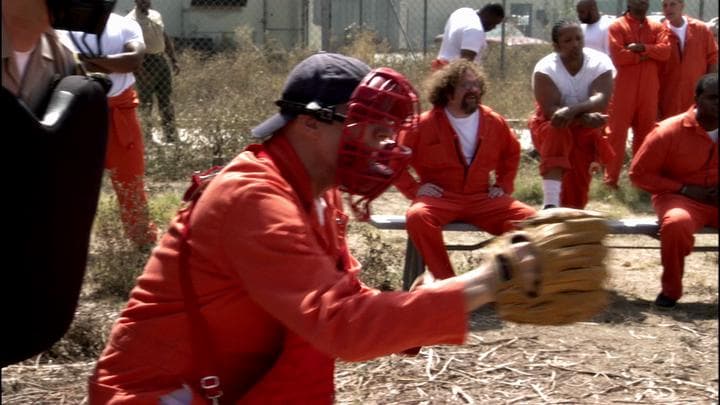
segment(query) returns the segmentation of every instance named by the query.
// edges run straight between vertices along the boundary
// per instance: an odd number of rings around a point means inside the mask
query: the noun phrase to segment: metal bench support
[[[611,235],[645,235],[659,240],[659,227],[653,219],[632,219],[608,220]],[[424,270],[425,264],[421,255],[412,241],[407,237],[403,278],[403,289],[408,290],[413,282]],[[370,221],[372,225],[381,230],[405,230],[405,217],[400,215],[372,215]],[[481,248],[491,241],[493,237],[491,236],[478,243],[462,245],[448,244],[444,247],[449,251],[471,251]],[[444,226],[443,231],[484,232],[469,223],[452,223]],[[718,245],[714,246],[694,246],[693,250],[699,252],[718,252]],[[611,248],[630,249],[659,249],[659,246],[607,246]],[[709,227],[705,227],[698,231],[697,234],[716,234],[719,230]]]

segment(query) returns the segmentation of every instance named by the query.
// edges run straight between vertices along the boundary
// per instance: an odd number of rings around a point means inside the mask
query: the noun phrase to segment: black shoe
[[[545,210],[546,209],[557,208],[557,206],[552,204],[548,204],[546,205],[541,209]]]
[[[677,302],[678,301],[667,297],[661,293],[657,296],[657,297],[654,303],[656,307],[663,309],[670,309],[675,307]]]

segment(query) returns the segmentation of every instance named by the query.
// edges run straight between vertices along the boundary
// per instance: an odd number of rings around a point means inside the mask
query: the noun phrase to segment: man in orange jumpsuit
[[[694,88],[697,81],[703,74],[717,72],[718,54],[718,48],[714,37],[708,26],[703,22],[683,14],[684,6],[684,0],[663,0],[662,6],[665,19],[663,23],[670,33],[671,52],[670,57],[662,66],[660,77],[659,115],[661,120],[685,112],[694,102]]]
[[[442,233],[443,226],[454,221],[468,222],[489,233],[497,235],[513,229],[513,221],[524,219],[535,214],[534,208],[511,198],[520,156],[520,144],[502,116],[480,103],[485,88],[484,77],[476,64],[462,58],[433,73],[428,82],[429,98],[434,107],[421,115],[418,131],[404,134],[400,142],[413,151],[410,165],[418,176],[418,181],[408,172],[404,172],[394,185],[412,202],[406,214],[408,235],[416,246],[434,277],[440,279],[451,277],[455,274],[446,251]],[[494,182],[490,177],[494,171]]]
[[[319,53],[300,62],[289,75],[278,104],[280,112],[253,130],[253,136],[265,142],[250,146],[217,174],[190,206],[174,219],[132,291],[129,303],[114,326],[105,349],[89,382],[89,403],[172,404],[206,403],[222,391],[221,403],[266,404],[333,404],[334,359],[364,360],[421,345],[462,343],[467,330],[467,312],[494,299],[494,262],[459,276],[419,287],[411,292],[381,292],[363,285],[358,279],[359,263],[349,254],[345,239],[347,216],[343,213],[337,187],[367,199],[387,188],[407,163],[408,151],[393,142],[398,129],[412,130],[417,121],[417,97],[403,76],[387,68],[372,70],[361,61],[338,54]],[[528,277],[535,263],[526,244],[515,251],[528,265],[519,269],[519,277]]]
[[[659,307],[672,308],[682,295],[682,279],[684,271],[684,259],[692,250],[695,232],[703,226],[718,227],[718,79],[716,73],[703,76],[698,82],[695,91],[695,104],[686,112],[663,121],[652,131],[634,158],[630,170],[630,179],[638,187],[652,194],[652,202],[660,222],[661,259],[663,267],[661,292],[654,303]]]
[[[659,83],[658,73],[660,63],[669,59],[670,48],[667,30],[661,24],[646,18],[648,7],[648,0],[627,0],[628,9],[624,15],[616,19],[609,27],[610,56],[617,70],[614,89],[608,113],[607,135],[615,154],[613,161],[606,166],[604,183],[611,188],[617,188],[620,174],[624,161],[628,127],[632,127],[633,132],[632,151],[636,154],[646,135],[652,128],[657,118]]]
[[[532,83],[537,106],[529,124],[534,146],[541,156],[540,173],[543,178],[543,208],[562,206],[583,209],[587,203],[592,171],[599,162],[606,164],[611,161],[614,155],[602,131],[607,119],[604,113],[612,93],[613,81],[613,66],[608,56],[594,49],[584,48],[583,31],[577,23],[561,20],[552,27],[552,39],[555,52],[541,59],[535,66]]]
[[[155,244],[157,237],[157,229],[149,217],[146,194],[144,188],[144,149],[142,132],[136,112],[139,102],[134,87],[135,79],[132,72],[140,67],[143,59],[144,45],[141,28],[136,22],[113,13],[109,18],[105,30],[98,40],[97,35],[78,32],[65,32],[69,46],[74,46],[80,53],[80,58],[88,70],[108,73],[113,83],[108,95],[110,113],[107,149],[105,165],[110,172],[112,183],[120,205],[121,219],[127,236],[139,249],[146,250]]]

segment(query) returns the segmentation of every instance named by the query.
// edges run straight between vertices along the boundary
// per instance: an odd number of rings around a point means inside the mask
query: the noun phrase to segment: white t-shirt
[[[581,26],[584,36],[585,47],[594,49],[609,55],[609,41],[608,28],[614,19],[606,15],[602,15],[596,23],[592,24],[581,24]]]
[[[485,32],[476,10],[468,7],[464,7],[456,10],[449,16],[444,29],[443,38],[437,58],[450,62],[460,58],[461,49],[468,50],[476,52],[475,62],[480,63],[482,58],[482,54],[486,46]]]
[[[681,51],[684,51],[684,46],[686,35],[688,25],[687,23],[687,19],[684,15],[682,18],[683,22],[682,26],[676,27],[667,20],[666,24],[671,30],[679,39],[679,43],[680,45]]]
[[[14,51],[15,57],[16,67],[20,78],[23,78],[30,57],[34,51],[36,47],[34,46],[29,50],[24,52],[18,51]]]
[[[583,50],[583,64],[580,70],[573,76],[568,72],[557,53],[550,54],[542,58],[535,66],[533,73],[539,72],[548,75],[560,92],[562,97],[561,101],[563,105],[571,105],[585,101],[589,98],[589,87],[594,80],[605,72],[614,71],[613,65],[609,57],[604,53],[585,47]]]
[[[458,135],[460,142],[462,153],[467,164],[470,165],[474,157],[476,149],[480,114],[477,110],[467,117],[458,118],[453,116],[446,108],[445,113],[452,127]]]
[[[141,29],[137,22],[114,13],[111,13],[108,19],[105,30],[101,36],[100,43],[102,50],[102,55],[108,55],[121,53],[125,52],[124,45],[129,42],[136,41],[144,43]],[[62,30],[58,30],[59,35],[63,42],[73,51],[78,52],[78,49],[70,38],[70,36],[74,37],[80,46],[85,48],[86,44],[90,51],[97,53],[98,51],[96,35],[79,32],[70,32]],[[107,96],[111,97],[118,95],[134,84],[135,80],[133,73],[110,73],[109,76],[113,84]]]

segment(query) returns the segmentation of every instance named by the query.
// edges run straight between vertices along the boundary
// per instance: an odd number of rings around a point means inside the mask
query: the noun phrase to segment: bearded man
[[[535,215],[535,209],[511,197],[520,157],[520,144],[502,116],[480,102],[485,92],[485,80],[480,68],[472,62],[463,59],[454,61],[431,76],[426,84],[426,91],[433,108],[421,115],[418,132],[404,132],[399,142],[413,151],[410,163],[418,178],[405,171],[394,184],[412,203],[407,212],[407,228],[409,236],[418,249],[433,276],[440,279],[449,278],[455,274],[444,245],[442,230],[444,225],[458,221],[470,223],[491,234],[498,235],[514,228],[513,222]]]

